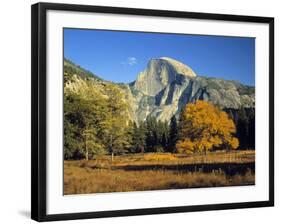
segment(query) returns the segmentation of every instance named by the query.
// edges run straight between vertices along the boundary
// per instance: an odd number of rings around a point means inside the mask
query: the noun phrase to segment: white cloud
[[[128,65],[132,66],[137,64],[137,59],[134,57],[128,57],[126,61],[127,62],[122,62],[122,64],[127,65]]]

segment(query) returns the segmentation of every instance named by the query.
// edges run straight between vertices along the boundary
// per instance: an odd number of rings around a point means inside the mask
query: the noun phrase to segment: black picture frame
[[[186,212],[213,210],[232,209],[261,207],[274,206],[274,18],[268,17],[262,17],[201,13],[177,11],[171,11],[144,9],[111,7],[48,3],[37,3],[32,6],[32,14],[31,21],[32,29],[31,34],[32,38],[31,59],[32,59],[31,70],[32,75],[31,92],[32,97],[31,114],[32,139],[31,172],[32,177],[31,184],[31,218],[37,221],[44,221],[67,220],[123,216]],[[94,212],[59,214],[50,215],[46,214],[46,129],[46,108],[46,82],[46,21],[46,12],[49,10],[57,10],[81,12],[95,12],[116,14],[171,17],[178,18],[191,18],[196,19],[249,22],[269,24],[269,120],[269,200],[263,201],[236,203],[216,204],[189,206],[167,207],[121,210]]]

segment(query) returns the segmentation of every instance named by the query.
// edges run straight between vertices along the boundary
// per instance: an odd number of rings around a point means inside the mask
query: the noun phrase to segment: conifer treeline
[[[130,143],[131,147],[129,148],[128,152],[134,153],[145,152],[172,152],[175,150],[175,146],[177,134],[177,122],[174,116],[169,124],[167,121],[157,121],[155,117],[149,117],[144,121],[139,123],[138,125],[134,122],[130,122],[128,126]]]
[[[240,108],[238,109],[225,109],[229,116],[234,122],[236,127],[236,135],[239,140],[239,148],[242,149],[255,149],[255,108]]]

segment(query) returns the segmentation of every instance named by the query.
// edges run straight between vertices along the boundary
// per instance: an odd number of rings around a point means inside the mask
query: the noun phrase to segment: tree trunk
[[[89,154],[87,144],[87,136],[85,136],[85,158],[88,162],[89,156]]]
[[[204,163],[207,163],[207,149],[205,147],[204,152]]]
[[[111,156],[111,162],[113,162],[114,158],[114,153],[112,151]]]

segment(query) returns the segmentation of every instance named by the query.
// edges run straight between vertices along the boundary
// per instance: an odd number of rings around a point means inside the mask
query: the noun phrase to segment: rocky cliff
[[[151,59],[148,63],[146,69],[138,74],[136,81],[129,84],[116,84],[124,94],[129,105],[130,115],[130,119],[138,122],[144,120],[149,116],[154,116],[159,120],[165,120],[169,121],[173,115],[178,115],[184,105],[190,102],[193,102],[199,99],[209,101],[223,109],[254,108],[255,106],[255,88],[253,87],[244,85],[238,82],[214,78],[209,78],[197,75],[190,67],[180,62],[168,57],[163,57],[158,59]],[[103,82],[100,78],[98,82]],[[97,80],[96,76],[93,80]]]
[[[202,76],[198,76],[192,69],[182,63],[167,57],[156,59],[152,59],[149,61],[146,69],[138,75],[136,81],[127,86],[127,97],[132,109],[133,119],[138,121],[145,120],[147,116],[154,116],[158,119],[163,120],[170,120],[171,117],[178,114],[184,105],[190,102],[193,102],[199,99],[209,101],[221,108],[236,109],[241,108],[239,107],[251,108],[255,107],[255,91],[254,87],[247,86],[235,81],[231,81],[214,78],[207,78]]]

